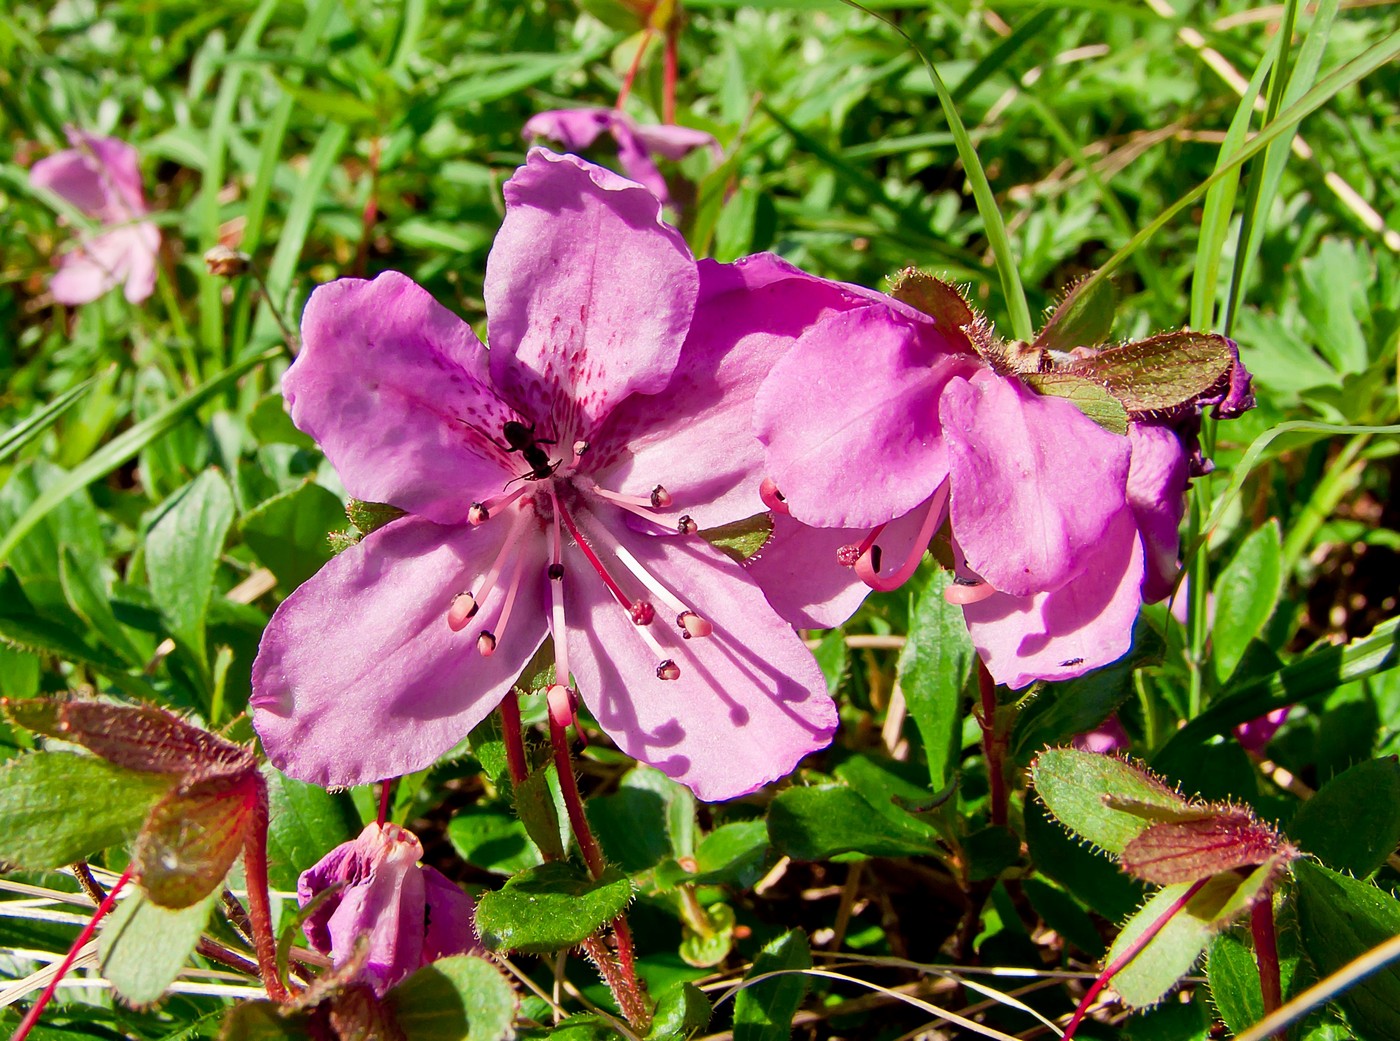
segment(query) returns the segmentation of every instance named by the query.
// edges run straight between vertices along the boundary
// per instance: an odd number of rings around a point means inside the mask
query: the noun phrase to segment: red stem
[[[506,694],[499,706],[508,767],[513,786],[518,787],[529,777],[522,733],[521,716],[517,696],[513,690]]]
[[[981,710],[980,726],[983,734],[984,756],[987,767],[989,782],[990,816],[993,826],[1005,827],[1008,822],[1008,799],[1003,758],[1002,738],[997,729],[997,703],[994,680],[983,662],[979,658],[977,663]]]
[[[352,272],[357,277],[362,277],[366,272],[368,250],[377,218],[377,196],[381,158],[381,144],[378,136],[373,136],[370,141],[369,162],[369,174],[370,182],[369,195],[362,214],[362,232]]]
[[[378,823],[383,826],[388,820],[391,801],[391,795],[394,784],[394,779],[385,779],[381,784],[381,791],[380,804],[378,818]]]
[[[267,857],[268,799],[266,785],[261,776],[255,774],[256,785],[255,808],[244,840],[244,866],[247,888],[249,917],[253,928],[254,945],[264,987],[274,1001],[284,1003],[292,997],[277,971],[276,942],[273,932],[268,885]]]
[[[675,124],[676,88],[678,77],[678,19],[674,15],[667,29],[666,39],[663,90],[663,123],[670,125]]]
[[[1210,878],[1203,878],[1196,882],[1161,915],[1116,959],[1110,963],[1090,987],[1066,1026],[1061,1041],[1071,1041],[1079,1024],[1098,995],[1108,985],[1109,981],[1137,956],[1175,915],[1184,908]]]
[[[1266,1016],[1279,1008],[1282,1002],[1279,956],[1277,950],[1272,898],[1270,892],[1264,892],[1251,910],[1251,925],[1257,966],[1260,974],[1263,1009]],[[1275,1036],[1281,1041],[1287,1034],[1281,1029]]]
[[[637,51],[621,85],[615,107],[619,112],[623,109],[640,67],[641,62],[653,35],[653,31],[649,26],[643,33]]]
[[[603,874],[605,863],[600,849],[586,819],[571,760],[566,728],[557,723],[551,714],[550,721],[551,742],[562,794],[572,829],[578,842],[581,853],[592,875],[597,878]]]
[[[119,892],[132,877],[136,865],[131,863],[113,886],[79,934],[49,983],[25,1015],[11,1037],[11,1041],[24,1041],[34,1026],[62,980],[76,959],[81,948],[89,941],[99,921],[109,913],[114,905]]]

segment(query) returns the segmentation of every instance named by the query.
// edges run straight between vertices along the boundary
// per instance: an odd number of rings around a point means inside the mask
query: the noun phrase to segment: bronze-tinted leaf
[[[151,705],[124,705],[90,699],[68,698],[4,699],[3,708],[12,721],[30,731],[82,745],[109,762],[128,769],[161,774],[183,774],[240,773],[252,768],[255,762],[252,752],[191,724],[167,711]]]
[[[1112,348],[1070,362],[1058,370],[1098,382],[1121,402],[1129,413],[1166,411],[1189,403],[1224,383],[1236,361],[1236,353],[1226,338],[1218,335],[1182,331],[1162,335]]]
[[[1165,821],[1153,824],[1128,843],[1121,857],[1122,869],[1141,880],[1160,885],[1188,882],[1243,867],[1262,864],[1276,857],[1291,859],[1297,853],[1273,828],[1260,821],[1245,807],[1227,807],[1203,819],[1186,821]]]
[[[1071,288],[1040,332],[1035,341],[1035,348],[1067,352],[1079,347],[1092,347],[1108,341],[1119,296],[1113,283],[1105,279],[1093,283],[1083,279]]]
[[[261,776],[253,769],[238,775],[213,777],[187,784],[171,792],[154,807],[137,841],[134,858],[138,865],[142,884],[153,903],[170,909],[193,905],[221,884],[241,849],[259,803]]]
[[[915,268],[910,267],[901,271],[890,279],[890,295],[897,300],[930,316],[943,328],[961,329],[976,322],[976,314],[961,294],[954,286]]]

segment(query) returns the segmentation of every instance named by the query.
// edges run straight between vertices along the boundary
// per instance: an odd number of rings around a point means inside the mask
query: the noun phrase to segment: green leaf
[[[770,514],[764,513],[743,520],[700,531],[699,536],[740,563],[751,557],[761,549],[773,530]]]
[[[0,859],[28,869],[58,868],[103,849],[126,843],[136,835],[151,808],[175,782],[172,777],[126,770],[92,756],[44,752],[19,757],[0,767]]]
[[[559,808],[559,784],[554,765],[551,763],[532,772],[514,789],[513,796],[515,810],[531,839],[547,859],[563,859],[568,832],[560,830],[563,826]]]
[[[1062,743],[1103,723],[1134,691],[1134,675],[1139,668],[1160,663],[1164,659],[1165,646],[1159,634],[1143,619],[1139,619],[1134,631],[1132,647],[1127,655],[1106,666],[1079,677],[1050,684],[1018,715],[1012,727],[1011,752],[1016,763],[1025,764],[1042,748]]]
[[[0,642],[12,648],[32,654],[50,654],[67,661],[87,666],[103,674],[124,691],[137,696],[153,696],[154,692],[149,683],[141,677],[127,674],[127,665],[106,649],[91,646],[61,625],[35,615],[11,616],[0,614]]]
[[[577,945],[601,927],[619,916],[633,897],[632,881],[612,869],[596,881],[564,861],[552,861],[520,873],[508,880],[501,890],[484,894],[477,904],[476,925],[484,943],[493,950],[550,953]]]
[[[1400,902],[1373,886],[1303,860],[1294,865],[1302,945],[1320,975],[1330,975],[1361,955],[1400,934]],[[1364,977],[1336,999],[1360,1041],[1391,1041],[1400,1036],[1400,967],[1393,962]]]
[[[545,1035],[551,1041],[617,1041],[619,1035],[609,1021],[596,1014],[577,1014],[566,1018]]]
[[[1379,869],[1400,843],[1400,762],[1395,755],[1360,763],[1333,778],[1299,809],[1286,830],[1303,850],[1316,856],[1330,867],[1362,878]]]
[[[696,873],[685,880],[692,884],[701,885],[731,884],[745,886],[755,883],[761,875],[769,847],[767,824],[761,820],[731,822],[721,826],[706,836],[695,850]]]
[[[1176,811],[1184,809],[1188,802],[1159,779],[1144,769],[1114,757],[1085,751],[1061,748],[1047,750],[1036,757],[1031,767],[1032,782],[1040,798],[1059,822],[1079,837],[1114,855],[1121,854],[1126,846],[1151,823],[1146,815],[1119,807],[1127,804]],[[1111,806],[1106,798],[1111,795],[1121,802]]]
[[[1046,925],[1091,958],[1099,959],[1105,948],[1093,919],[1067,891],[1039,877],[1029,877],[1021,880],[1022,889],[1031,906]]]
[[[1237,1034],[1260,1020],[1264,1014],[1261,984],[1258,968],[1252,951],[1231,933],[1219,935],[1210,945],[1206,968],[1213,1002],[1221,1018],[1233,1033]]]
[[[886,817],[853,789],[844,785],[790,788],[779,793],[769,808],[768,825],[770,840],[778,851],[799,860],[823,860],[840,853],[857,852],[870,856],[902,856],[934,853],[938,848],[930,830],[910,817],[899,825]]]
[[[735,998],[733,1041],[787,1041],[791,1034],[793,1019],[807,990],[808,978],[805,974],[794,972],[756,983],[741,990]],[[812,966],[811,954],[806,934],[797,928],[766,945],[755,959],[746,979],[755,979],[772,971],[807,969]]]
[[[59,559],[59,578],[65,598],[74,611],[128,667],[142,667],[145,656],[118,621],[96,560],[80,558],[73,546],[65,545],[61,547]]]
[[[1100,381],[1078,374],[1061,370],[1054,370],[1044,373],[1025,373],[1020,379],[1042,396],[1051,396],[1067,400],[1098,425],[1114,434],[1126,435],[1128,427],[1128,415],[1123,403]]]
[[[513,988],[495,965],[480,957],[456,956],[439,960],[419,970],[390,992],[388,998],[400,1028],[408,1041],[499,1041],[513,1036],[512,1025],[518,1006],[518,998]]]
[[[695,928],[689,920],[683,922],[683,937],[679,950],[680,956],[687,965],[699,968],[708,968],[719,965],[729,954],[733,947],[736,920],[733,908],[726,904],[718,903],[705,909],[707,921],[703,930]]]
[[[240,519],[239,530],[244,541],[261,562],[276,575],[282,588],[290,591],[307,580],[332,557],[332,549],[328,535],[344,525],[345,511],[338,497],[320,485],[308,481],[296,488],[264,501]]]
[[[207,660],[205,622],[219,558],[234,516],[234,500],[227,482],[219,472],[210,468],[201,474],[166,506],[146,536],[146,564],[152,596],[177,643],[187,648],[202,667]]]
[[[643,871],[655,866],[665,858],[683,856],[693,852],[694,798],[690,791],[654,768],[640,765],[625,775],[617,794],[590,799],[585,810],[608,857],[630,873]]]
[[[942,790],[952,778],[960,751],[963,700],[973,673],[975,654],[961,608],[947,602],[943,593],[954,581],[953,573],[941,570],[932,574],[915,604],[909,626],[909,636],[898,661],[898,677],[908,710],[917,725],[925,751],[932,790]]]
[[[194,905],[178,910],[162,909],[141,893],[120,902],[104,923],[98,938],[99,965],[102,975],[109,979],[118,994],[127,1002],[136,1006],[148,1005],[158,1000],[186,965],[205,928],[215,896],[214,892]]]
[[[1215,584],[1215,616],[1212,633],[1213,658],[1217,677],[1223,682],[1230,677],[1241,660],[1250,641],[1261,635],[1274,612],[1283,591],[1282,540],[1277,519],[1271,519],[1267,524],[1250,534],[1234,557],[1220,574]]]
[[[308,1041],[312,1037],[307,1014],[287,1015],[284,1007],[274,1002],[265,1000],[246,1000],[235,1004],[225,1016],[218,1041]]]
[[[1186,903],[1111,981],[1126,1004],[1140,1008],[1156,1003],[1193,967],[1212,935],[1226,924],[1221,918],[1241,887],[1241,879],[1233,873],[1212,878]],[[1159,889],[1124,925],[1104,959],[1111,964],[1189,890],[1194,883],[1180,883]]]
[[[457,813],[448,824],[448,837],[457,851],[468,863],[488,871],[508,875],[540,864],[542,860],[537,847],[530,841],[527,831],[519,819],[508,813],[496,812],[480,806],[470,806]],[[597,798],[586,804],[591,818]],[[600,837],[611,857],[617,858],[610,846]]]
[[[344,794],[333,794],[318,786],[290,778],[268,766],[263,772],[269,796],[268,857],[270,883],[277,889],[294,890],[301,872],[314,865],[329,850],[352,838],[359,830],[359,821]]]
[[[1043,350],[1053,350],[1067,353],[1078,347],[1094,347],[1107,341],[1111,333],[1118,301],[1118,293],[1112,281],[1104,280],[1095,283],[1080,281],[1065,296],[1036,338],[1034,346]]]
[[[702,991],[689,981],[683,981],[664,990],[658,998],[651,1029],[646,1036],[648,1041],[682,1041],[693,1036],[708,1026],[712,1012],[711,1005]]]
[[[1120,920],[1128,916],[1144,899],[1144,887],[1118,870],[1117,865],[1103,855],[1092,851],[1058,825],[1038,800],[1028,799],[1025,806],[1026,838],[1030,859],[1039,872],[1059,883],[1083,904],[1109,920]]]
[[[260,444],[288,444],[307,450],[313,450],[316,444],[311,437],[296,428],[291,419],[281,393],[272,393],[264,396],[254,405],[246,420],[249,432]]]

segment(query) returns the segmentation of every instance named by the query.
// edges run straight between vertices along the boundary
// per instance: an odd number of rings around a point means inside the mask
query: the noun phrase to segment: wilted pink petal
[[[1179,526],[1184,511],[1188,472],[1186,454],[1176,434],[1167,428],[1150,424],[1134,423],[1129,426],[1132,455],[1126,490],[1128,499],[1144,543],[1146,571],[1143,589],[1143,601],[1151,603],[1170,595],[1178,575]]]
[[[435,869],[418,864],[424,850],[415,836],[396,825],[372,823],[355,839],[339,846],[301,876],[298,882],[298,903],[302,906],[337,883],[342,887],[324,899],[302,925],[310,944],[340,965],[350,954],[360,936],[369,937],[369,955],[365,980],[380,996],[418,969],[440,958],[468,953],[480,947],[473,923],[475,907],[471,898]]]
[[[1246,751],[1262,755],[1266,747],[1286,721],[1291,711],[1291,707],[1284,707],[1273,711],[1236,727],[1235,733],[1239,743]]]

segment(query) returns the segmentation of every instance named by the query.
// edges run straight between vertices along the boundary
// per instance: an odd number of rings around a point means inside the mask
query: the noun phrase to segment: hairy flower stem
[[[1276,943],[1272,895],[1267,892],[1262,894],[1251,910],[1251,929],[1254,943],[1256,962],[1260,976],[1263,1010],[1266,1016],[1280,1007],[1282,1000],[1279,959]],[[1273,1036],[1280,1041],[1284,1041],[1287,1032],[1281,1029]]]
[[[584,942],[583,948],[595,962],[617,1001],[620,1009],[631,1024],[644,1031],[650,1027],[651,1010],[636,977],[632,938],[624,915],[620,915],[612,924],[617,943],[617,957],[615,962],[598,933]],[[593,878],[601,878],[606,865],[600,848],[586,819],[571,760],[566,728],[550,715],[551,742],[561,790],[571,826],[583,857]]]
[[[249,915],[253,928],[254,946],[264,987],[275,1002],[284,1003],[292,997],[277,971],[276,940],[273,932],[268,887],[267,854],[268,802],[266,785],[258,774],[254,809],[244,842],[244,866],[248,895]]]
[[[984,756],[987,768],[989,785],[990,819],[993,826],[1004,827],[1008,824],[1008,796],[1005,775],[1004,755],[1005,751],[1005,734],[1001,732],[998,722],[996,684],[986,666],[979,657],[977,664],[981,711],[980,724],[983,736]]]
[[[1174,916],[1182,910],[1210,879],[1204,878],[1196,882],[1164,911],[1119,957],[1109,964],[1089,988],[1068,1023],[1062,1036],[1062,1041],[1071,1041],[1080,1023],[1099,994],[1115,976],[1139,954]]]
[[[78,935],[66,956],[55,971],[49,983],[25,1015],[11,1037],[10,1041],[24,1041],[38,1020],[62,980],[77,957],[79,952],[91,937],[99,921],[109,913],[114,905],[118,894],[131,878],[135,867],[130,864],[99,905],[91,918]]]
[[[510,690],[500,703],[501,723],[508,768],[513,786],[517,788],[528,778],[528,769],[525,753],[519,704],[515,690]]]

